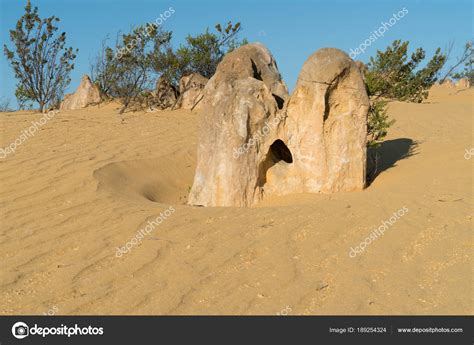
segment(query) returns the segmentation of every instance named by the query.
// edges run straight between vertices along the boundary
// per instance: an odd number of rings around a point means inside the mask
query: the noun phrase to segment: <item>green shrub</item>
[[[427,97],[429,88],[434,84],[440,71],[447,59],[446,55],[441,53],[440,47],[422,69],[419,64],[426,58],[425,51],[418,47],[409,59],[408,52],[409,41],[403,42],[396,40],[384,51],[377,51],[376,57],[371,57],[364,73],[365,80],[370,102],[369,108],[367,130],[368,159],[367,180],[371,182],[377,173],[379,156],[379,146],[387,134],[390,127],[396,121],[388,119],[387,110],[387,100],[396,100],[412,102],[421,102]]]
[[[389,120],[387,113],[386,115],[387,109],[386,108],[387,102],[383,100],[376,100],[371,102],[369,107],[368,124],[368,137],[367,146],[373,148],[377,148],[383,140],[387,134],[389,127],[395,123],[395,120]]]
[[[91,66],[91,75],[94,82],[98,85],[103,97],[118,99],[123,105],[119,112],[122,113],[130,107],[143,103],[143,95],[147,89],[151,87],[153,79],[152,76],[153,71],[152,64],[154,51],[157,47],[167,44],[171,39],[171,32],[164,31],[156,25],[149,24],[133,28],[128,34],[119,34],[114,47],[109,47],[103,42],[101,50]]]
[[[224,29],[220,23],[215,26],[216,33],[210,32],[208,28],[204,33],[195,36],[187,35],[185,44],[174,50],[169,43],[164,45],[155,46],[155,51],[153,55],[153,63],[154,70],[158,75],[162,75],[166,77],[168,81],[175,85],[178,85],[180,78],[191,73],[198,73],[209,79],[215,73],[217,66],[226,54],[241,45],[248,43],[246,39],[239,41],[237,37],[242,28],[240,23],[233,24],[229,21]]]
[[[376,57],[371,57],[367,67],[367,71],[365,75],[368,93],[370,97],[382,98],[413,102],[421,102],[427,97],[429,88],[436,82],[438,73],[444,65],[446,61],[446,55],[442,53],[440,48],[437,49],[433,57],[426,63],[425,67],[420,68],[420,63],[426,58],[425,51],[421,48],[417,48],[410,58],[408,58],[408,49],[409,41],[403,42],[396,40],[384,51],[377,51]]]
[[[24,14],[18,21],[15,29],[10,31],[10,37],[15,49],[11,50],[4,44],[4,52],[14,71],[15,76],[18,81],[15,94],[21,107],[29,102],[38,102],[41,113],[47,107],[57,104],[61,99],[67,86],[70,82],[70,72],[74,67],[73,62],[78,51],[70,47],[65,49],[66,39],[66,33],[57,34],[58,28],[55,23],[59,22],[59,18],[53,16],[43,19],[39,17],[37,7],[32,8],[30,0],[28,0]]]

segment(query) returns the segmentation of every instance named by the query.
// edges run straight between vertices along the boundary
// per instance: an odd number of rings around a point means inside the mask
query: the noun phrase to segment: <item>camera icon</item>
[[[27,324],[23,322],[16,322],[12,327],[12,333],[14,337],[18,339],[22,339],[28,336],[29,334],[29,328]]]

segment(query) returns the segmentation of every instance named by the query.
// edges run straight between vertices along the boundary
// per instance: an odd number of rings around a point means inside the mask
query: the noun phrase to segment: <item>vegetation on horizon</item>
[[[457,58],[456,62],[454,63],[440,80],[441,83],[445,81],[447,78],[451,77],[454,79],[458,79],[465,78],[469,81],[471,85],[474,85],[474,71],[473,67],[474,63],[474,52],[473,41],[469,41],[465,43],[463,52],[461,56]],[[447,50],[447,56],[449,56],[452,50],[454,44],[452,42]],[[460,72],[456,72],[461,65],[463,68]]]
[[[204,33],[194,36],[188,35],[185,44],[176,49],[171,46],[172,32],[165,31],[160,27],[149,24],[135,28],[129,34],[119,34],[114,47],[108,47],[104,40],[101,50],[91,65],[91,76],[105,98],[116,98],[124,105],[120,111],[122,113],[131,107],[141,107],[145,104],[150,105],[153,97],[150,91],[152,81],[162,77],[171,85],[177,88],[180,79],[184,76],[191,73],[198,73],[208,78],[214,74],[218,64],[227,53],[241,45],[247,43],[246,39],[239,41],[237,36],[241,29],[240,23],[233,24],[229,21],[224,30],[220,24],[215,25],[216,33],[210,32],[208,28]]]
[[[102,45],[102,49],[91,65],[91,77],[93,82],[97,84],[103,97],[108,98],[114,98],[119,99],[123,106],[119,113],[122,113],[130,106],[139,99],[141,94],[150,86],[152,79],[150,78],[151,62],[153,59],[154,47],[167,43],[171,38],[171,33],[151,25],[149,26],[140,26],[133,29],[130,33],[118,35],[114,48],[106,46],[105,40]]]
[[[10,107],[10,99],[4,98],[2,97],[0,100],[0,112],[9,112],[13,111]]]

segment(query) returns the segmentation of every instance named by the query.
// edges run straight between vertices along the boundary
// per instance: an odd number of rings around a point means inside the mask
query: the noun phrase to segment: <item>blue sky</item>
[[[437,47],[445,48],[450,41],[454,41],[453,59],[460,54],[465,42],[473,37],[473,0],[396,1],[370,0],[354,1],[274,0],[270,1],[244,0],[234,1],[216,0],[168,0],[32,0],[33,6],[38,6],[41,18],[56,15],[61,19],[60,30],[66,31],[68,46],[79,48],[71,83],[67,92],[72,92],[77,86],[82,75],[90,72],[89,65],[107,34],[114,38],[118,31],[127,31],[132,26],[152,22],[171,6],[176,12],[163,23],[164,29],[173,31],[174,45],[182,43],[186,35],[199,33],[219,22],[240,21],[244,27],[240,37],[245,37],[251,42],[259,41],[265,44],[274,55],[282,75],[291,90],[294,86],[301,66],[311,53],[322,47],[335,47],[348,52],[357,47],[394,14],[406,7],[408,13],[367,48],[365,52],[355,58],[365,62],[379,49],[383,49],[395,39],[409,40],[411,48],[422,46],[430,57]],[[9,41],[9,30],[14,28],[17,20],[22,14],[26,0],[1,0],[0,24],[2,53],[0,57],[0,97],[11,99],[12,106],[16,105],[14,93],[16,83],[12,71],[3,54],[3,44]]]

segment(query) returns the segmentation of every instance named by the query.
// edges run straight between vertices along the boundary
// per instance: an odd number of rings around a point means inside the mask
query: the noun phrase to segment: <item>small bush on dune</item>
[[[107,100],[112,98],[111,94],[112,92],[112,86],[114,83],[114,79],[117,76],[114,69],[112,65],[113,61],[113,56],[114,52],[111,48],[106,45],[107,39],[103,39],[100,50],[97,56],[90,63],[90,75],[92,80],[99,88],[102,100]]]
[[[395,123],[395,120],[390,120],[386,112],[387,101],[378,99],[370,102],[367,127],[368,136],[367,143],[367,147],[368,153],[367,157],[368,161],[368,165],[370,168],[367,172],[367,178],[370,183],[378,172],[378,166],[379,156],[378,149],[381,143],[387,135],[389,127]]]
[[[366,86],[370,101],[368,120],[368,161],[372,169],[367,171],[367,177],[370,182],[376,174],[379,156],[378,148],[388,132],[389,127],[396,121],[390,120],[386,112],[387,100],[395,100],[421,103],[428,95],[428,90],[437,80],[438,75],[448,57],[438,48],[433,57],[420,69],[420,64],[426,59],[425,51],[418,47],[409,59],[408,52],[409,41],[403,42],[396,40],[384,51],[378,51],[375,57],[371,57],[364,73]]]
[[[153,52],[155,47],[163,45],[169,42],[171,38],[171,33],[162,30],[155,25],[147,25],[132,29],[130,33],[118,35],[118,37],[114,47],[109,47],[103,42],[101,50],[91,66],[91,73],[93,81],[98,85],[103,97],[108,98],[115,98],[119,100],[123,106],[120,111],[121,114],[130,107],[142,102],[142,94],[152,85],[152,77],[151,79]]]
[[[390,120],[386,112],[387,112],[386,108],[387,102],[383,100],[378,100],[371,102],[369,107],[368,128],[368,147],[378,147],[379,143],[384,139],[388,132],[389,127],[395,123],[395,120]]]

